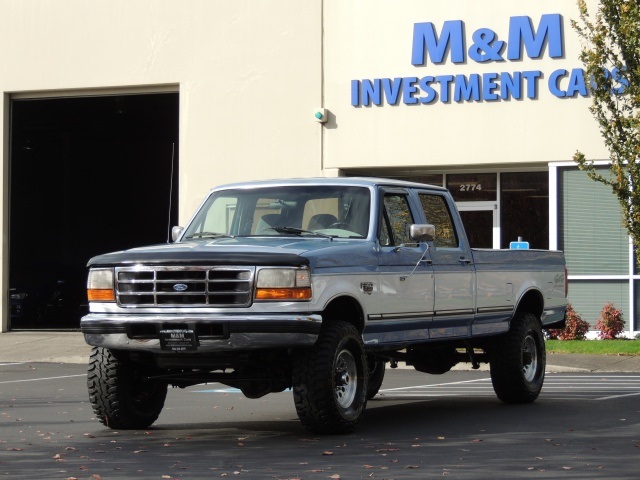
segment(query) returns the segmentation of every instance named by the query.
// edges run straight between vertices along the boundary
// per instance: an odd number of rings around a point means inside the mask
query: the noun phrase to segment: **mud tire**
[[[545,342],[539,320],[532,313],[517,313],[513,320],[509,332],[493,345],[490,363],[490,373],[494,390],[500,400],[510,404],[520,404],[533,402],[539,396],[545,377],[546,357]]]
[[[369,378],[367,390],[367,399],[370,400],[375,397],[378,393],[382,385],[384,379],[386,366],[386,362],[373,359],[369,359],[368,365],[369,369]]]
[[[350,432],[358,425],[363,416],[367,402],[368,366],[362,338],[354,326],[344,321],[334,321],[325,325],[315,345],[311,348],[297,352],[293,369],[293,393],[296,410],[301,421],[306,428],[314,433],[337,434]]]
[[[142,380],[149,372],[149,368],[132,362],[124,355],[119,355],[109,349],[101,347],[93,347],[90,356],[87,380],[90,403],[97,418],[104,425],[113,429],[141,429],[146,428],[155,422],[161,413],[167,393],[167,385],[163,383]]]

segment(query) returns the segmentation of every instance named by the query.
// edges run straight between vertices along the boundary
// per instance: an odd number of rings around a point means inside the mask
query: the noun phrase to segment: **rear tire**
[[[337,434],[350,432],[358,425],[365,411],[368,376],[367,360],[362,339],[355,327],[343,321],[335,321],[325,325],[316,343],[312,348],[298,352],[294,362],[293,373],[293,395],[297,413],[304,426],[312,432]]]
[[[517,313],[512,322],[509,332],[494,344],[491,353],[490,368],[491,378],[494,390],[500,400],[506,403],[520,404],[533,402],[538,396],[541,390],[545,378],[546,356],[545,343],[540,323],[537,317],[530,313]]]
[[[382,385],[384,379],[386,366],[387,361],[379,361],[374,359],[369,360],[368,364],[369,370],[369,377],[367,391],[367,399],[370,400],[376,396],[380,389]]]
[[[100,422],[107,427],[115,429],[140,429],[148,427],[156,421],[162,410],[167,393],[167,385],[159,382],[146,381],[142,378],[149,373],[147,368],[131,361],[125,355],[117,355],[111,350],[100,347],[93,347],[91,352],[87,380],[90,401],[94,412]]]

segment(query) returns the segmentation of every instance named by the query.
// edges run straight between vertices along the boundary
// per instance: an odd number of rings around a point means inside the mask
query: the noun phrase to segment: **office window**
[[[549,249],[549,195],[548,172],[531,172],[501,173],[500,203],[501,207],[501,248],[509,248],[510,241],[517,241],[519,236],[525,241],[529,242],[530,248],[543,249]]]

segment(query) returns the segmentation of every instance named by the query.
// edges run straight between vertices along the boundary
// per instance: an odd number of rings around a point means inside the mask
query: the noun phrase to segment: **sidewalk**
[[[13,331],[5,333],[0,333],[0,363],[21,362],[74,363],[87,364],[91,347],[85,343],[83,335],[76,331]]]
[[[19,362],[75,363],[80,364],[87,364],[91,347],[85,343],[83,335],[76,331],[13,331],[6,333],[0,333],[0,363]],[[547,372],[640,372],[640,356],[596,355],[556,354],[547,354]],[[468,364],[461,364],[455,368],[462,371],[470,368]],[[482,365],[480,369],[486,369],[487,365]]]

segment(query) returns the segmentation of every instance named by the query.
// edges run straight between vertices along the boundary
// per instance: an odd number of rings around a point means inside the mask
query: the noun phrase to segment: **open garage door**
[[[177,93],[160,93],[48,99],[13,100],[11,106],[10,195],[10,269],[11,309],[10,328],[76,328],[87,307],[85,288],[87,260],[94,255],[124,248],[167,241],[168,225],[177,224],[178,148],[179,100]]]

